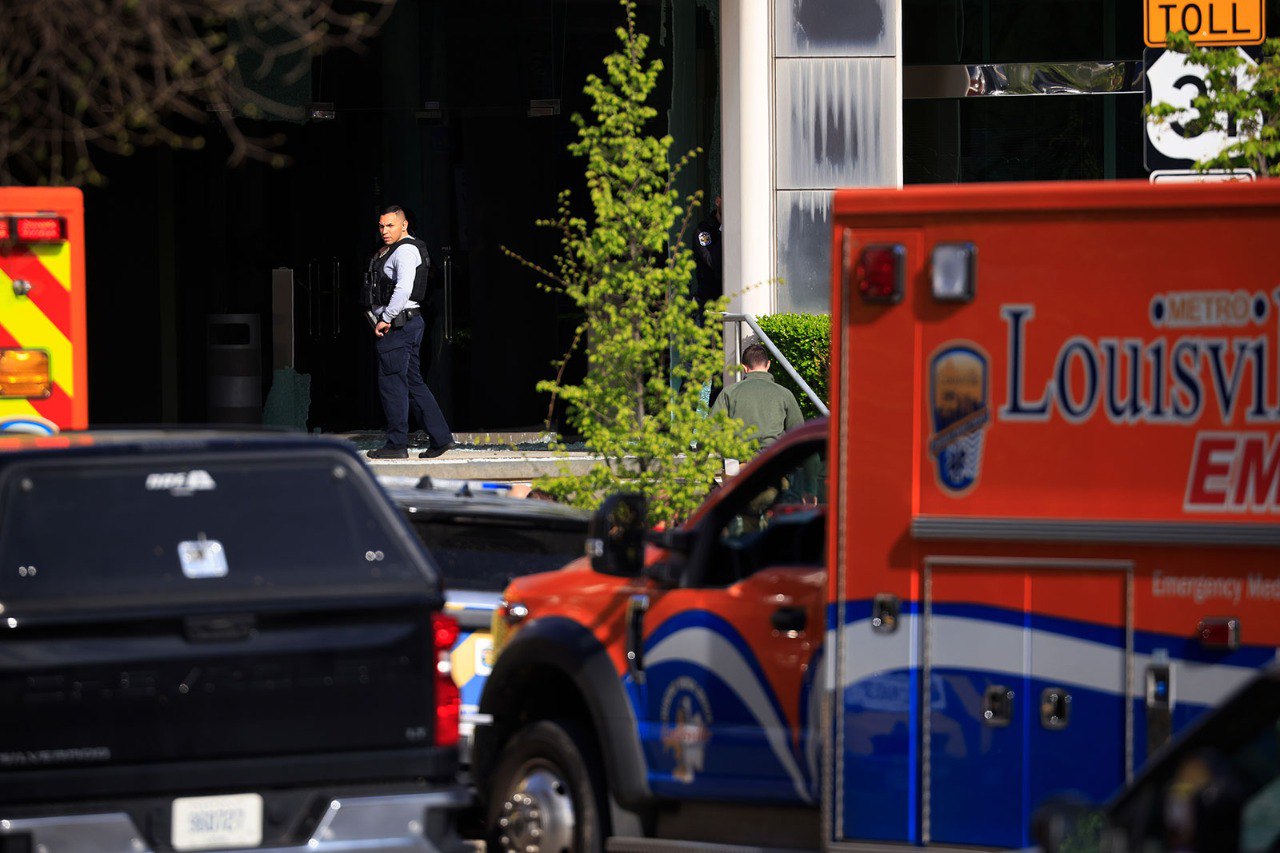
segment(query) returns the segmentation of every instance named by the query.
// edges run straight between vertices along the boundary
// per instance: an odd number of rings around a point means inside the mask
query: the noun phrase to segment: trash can
[[[262,385],[260,317],[255,314],[211,314],[207,318],[207,418],[209,423],[260,424],[262,415]]]

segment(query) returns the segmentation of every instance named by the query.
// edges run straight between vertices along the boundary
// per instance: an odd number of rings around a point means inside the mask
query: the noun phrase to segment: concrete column
[[[724,290],[730,297],[730,312],[771,313],[774,302],[774,185],[772,113],[772,53],[770,35],[770,4],[764,0],[720,0],[722,104],[721,108],[723,168]]]

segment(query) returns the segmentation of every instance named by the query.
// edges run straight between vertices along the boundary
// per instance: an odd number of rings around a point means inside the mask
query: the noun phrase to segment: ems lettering
[[[1266,512],[1275,513],[1280,511],[1280,436],[1272,437],[1264,433],[1201,432],[1197,435],[1189,469],[1184,509],[1189,512]]]

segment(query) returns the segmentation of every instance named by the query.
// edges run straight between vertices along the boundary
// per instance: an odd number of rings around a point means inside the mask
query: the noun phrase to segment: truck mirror
[[[647,502],[643,496],[636,494],[619,494],[608,497],[592,517],[588,531],[587,548],[593,570],[605,574],[624,577],[633,577],[639,574],[643,566],[645,520],[647,512]]]

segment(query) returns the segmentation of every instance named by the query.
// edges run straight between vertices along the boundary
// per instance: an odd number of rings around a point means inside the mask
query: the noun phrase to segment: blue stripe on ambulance
[[[951,642],[931,650],[930,708],[931,840],[945,842],[945,826],[962,832],[970,842],[1015,847],[1026,843],[1022,821],[1049,790],[1060,790],[1068,779],[1080,794],[1095,802],[1105,800],[1124,782],[1122,763],[1104,770],[1096,759],[1103,754],[1124,756],[1124,631],[1120,628],[982,605],[935,602],[932,607],[933,632],[946,628]],[[838,825],[843,838],[923,840],[918,787],[925,783],[919,752],[920,610],[915,603],[904,601],[897,633],[875,636],[870,628],[871,601],[853,601],[838,609],[846,616],[840,739],[846,749]],[[1208,652],[1187,637],[1135,631],[1133,669],[1136,681],[1158,650],[1176,665],[1174,731],[1182,728],[1277,657],[1275,647],[1246,646],[1229,653]],[[990,751],[994,731],[984,723],[974,697],[992,682],[1006,685],[1025,698],[1007,733],[1019,735],[1004,761]],[[1045,729],[1039,722],[1038,699],[1048,687],[1067,687],[1073,695],[1073,740],[1090,744],[1089,749],[1062,749],[1061,733]],[[983,664],[975,650],[986,645],[1020,647],[1035,640],[1037,655],[1028,673]],[[1018,779],[1009,790],[1009,808],[994,808],[990,800],[968,801],[984,789],[981,774],[998,773],[989,783]],[[1134,765],[1145,759],[1145,697],[1132,695]]]
[[[803,802],[811,800],[812,781],[806,777],[806,765],[793,747],[790,728],[775,693],[750,647],[729,623],[708,611],[683,611],[657,627],[645,641],[645,689],[629,686],[650,771],[650,787],[660,795],[684,797],[733,798],[777,802]],[[681,775],[673,744],[663,742],[671,727],[663,724],[664,693],[681,678],[692,679],[704,692],[709,709],[694,709],[694,713],[711,712],[710,738],[702,748],[696,773]],[[701,652],[714,666],[705,666],[692,656]]]

